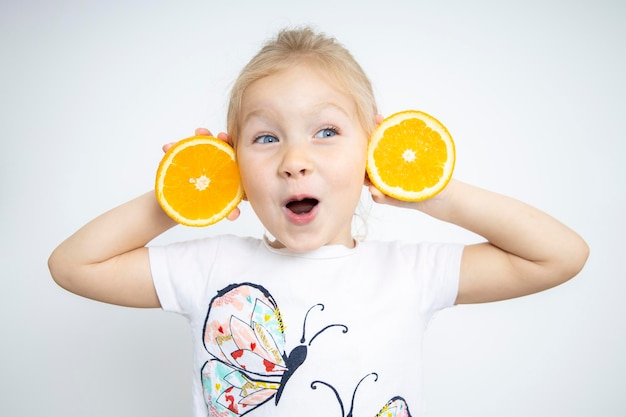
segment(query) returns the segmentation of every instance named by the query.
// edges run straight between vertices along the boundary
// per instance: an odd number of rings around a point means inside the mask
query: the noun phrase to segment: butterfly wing
[[[396,396],[387,402],[380,411],[375,417],[411,417],[408,406],[406,402],[402,397]]]
[[[206,350],[214,359],[208,361],[202,369],[202,381],[207,404],[218,413],[226,409],[233,415],[241,415],[262,404],[274,396],[280,386],[281,379],[287,368],[284,359],[285,339],[283,322],[277,305],[267,290],[257,285],[245,283],[232,285],[219,292],[211,301],[205,323],[203,339]]]
[[[273,398],[279,385],[277,382],[259,381],[252,380],[245,374],[217,360],[209,360],[202,369],[202,383],[206,402],[209,408],[209,416],[222,416],[227,415],[231,417],[243,415]]]

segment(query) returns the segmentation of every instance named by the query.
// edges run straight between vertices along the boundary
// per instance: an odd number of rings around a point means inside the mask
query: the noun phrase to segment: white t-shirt
[[[425,243],[361,242],[353,250],[342,246],[328,246],[303,254],[271,248],[264,240],[231,236],[219,236],[200,240],[150,248],[150,262],[154,283],[163,309],[185,315],[191,324],[194,353],[193,401],[194,417],[215,416],[330,416],[345,417],[351,410],[354,416],[374,417],[386,406],[390,416],[421,416],[423,411],[422,384],[422,343],[427,324],[436,311],[453,305],[457,295],[462,245]]]

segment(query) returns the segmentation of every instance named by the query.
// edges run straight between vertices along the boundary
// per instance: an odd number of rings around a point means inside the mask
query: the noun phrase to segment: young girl
[[[228,113],[228,132],[217,135],[235,147],[246,197],[272,238],[221,236],[158,247],[145,246],[155,237],[176,225],[160,208],[151,191],[94,219],[62,243],[50,256],[49,265],[54,281],[71,292],[105,302],[136,307],[158,307],[187,316],[192,329],[194,354],[193,387],[194,416],[379,416],[418,416],[423,414],[421,346],[426,326],[435,312],[458,303],[476,303],[507,299],[549,289],[577,275],[589,255],[585,242],[574,232],[546,214],[524,203],[453,180],[438,196],[420,203],[401,202],[381,194],[365,177],[366,146],[372,130],[380,121],[369,80],[347,50],[329,37],[306,30],[284,30],[248,63],[233,86]],[[487,241],[476,245],[355,241],[350,226],[365,181],[375,202],[418,210],[481,235]],[[195,134],[210,134],[206,129],[198,129]],[[235,219],[239,213],[237,208],[228,218]]]

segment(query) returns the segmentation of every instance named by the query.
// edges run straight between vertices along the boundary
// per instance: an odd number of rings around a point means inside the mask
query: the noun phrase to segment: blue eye
[[[278,142],[278,139],[275,137],[271,135],[262,135],[257,137],[256,137],[254,141],[256,143],[273,143]]]
[[[320,138],[331,137],[337,135],[338,133],[337,129],[332,127],[328,127],[328,128],[321,129],[321,130],[317,132],[315,136],[316,138]]]

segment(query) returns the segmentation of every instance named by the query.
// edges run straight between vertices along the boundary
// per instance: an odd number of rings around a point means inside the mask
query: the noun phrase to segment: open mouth
[[[300,200],[292,200],[286,204],[286,208],[298,215],[309,213],[319,202],[317,199],[311,198],[305,198]]]

